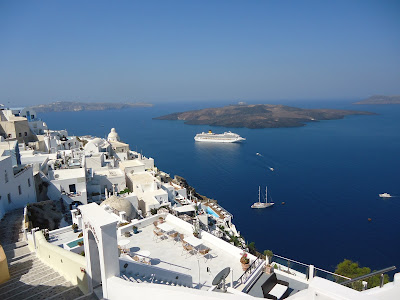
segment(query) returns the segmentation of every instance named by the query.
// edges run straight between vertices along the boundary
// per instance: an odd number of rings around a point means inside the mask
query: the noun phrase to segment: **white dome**
[[[128,200],[124,198],[113,195],[114,196],[112,196],[105,200],[99,205],[101,206],[108,205],[108,206],[113,208],[120,212],[123,211],[127,212],[126,213],[126,216],[130,216],[132,212],[132,205],[129,200]]]
[[[109,134],[108,135],[108,139],[106,140],[111,141],[119,141],[119,136],[115,129],[116,128],[112,128]]]

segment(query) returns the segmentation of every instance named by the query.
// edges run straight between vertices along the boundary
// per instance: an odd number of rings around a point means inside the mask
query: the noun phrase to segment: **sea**
[[[116,128],[121,140],[129,144],[131,149],[153,158],[157,167],[173,176],[180,175],[199,193],[215,199],[234,216],[233,222],[247,242],[254,242],[259,251],[270,249],[275,254],[331,271],[344,259],[350,259],[373,270],[377,270],[394,265],[400,267],[400,105],[353,105],[351,101],[297,101],[264,102],[307,108],[332,108],[371,111],[377,115],[348,116],[343,119],[312,122],[302,127],[261,129],[227,128],[204,125],[187,125],[182,121],[153,120],[153,117],[175,112],[234,104],[230,102],[164,103],[152,107],[121,110],[41,113],[40,117],[46,122],[50,129],[67,129],[70,135],[91,135],[105,138],[112,127]],[[229,130],[247,138],[243,143],[221,144],[194,142],[196,134],[210,129],[218,134]],[[249,207],[258,199],[259,185],[264,192],[267,185],[269,194],[275,205],[266,209],[255,210]],[[396,196],[391,198],[381,198],[377,195],[386,192]]]

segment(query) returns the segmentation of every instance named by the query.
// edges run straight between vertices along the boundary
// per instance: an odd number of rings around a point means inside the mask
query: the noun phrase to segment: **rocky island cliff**
[[[373,96],[372,96],[367,99],[354,103],[355,104],[400,104],[400,95],[387,96],[383,95],[375,95]]]
[[[297,127],[306,125],[307,122],[313,122],[321,120],[327,120],[340,119],[348,115],[373,115],[374,113],[363,111],[341,110],[331,109],[305,109],[281,105],[259,104],[255,105],[231,105],[218,108],[209,108],[184,112],[178,112],[154,118],[160,120],[184,120],[185,124],[218,126],[229,127],[244,127],[253,129],[258,128]]]
[[[96,102],[90,103],[76,102],[58,101],[60,102],[55,102],[48,104],[43,104],[31,107],[37,112],[48,112],[69,111],[73,111],[96,110],[102,110],[123,109],[137,107],[150,107],[154,105],[146,103],[136,102],[138,103],[106,103],[100,102],[94,103]]]

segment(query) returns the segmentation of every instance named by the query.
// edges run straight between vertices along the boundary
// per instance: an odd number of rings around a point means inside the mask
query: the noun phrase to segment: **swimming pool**
[[[77,239],[72,241],[68,243],[67,244],[68,247],[71,248],[78,246],[78,242],[82,242],[83,240],[83,238],[79,238],[81,239]]]
[[[206,213],[210,214],[217,218],[220,218],[218,214],[213,210],[211,208],[207,206],[206,207]]]

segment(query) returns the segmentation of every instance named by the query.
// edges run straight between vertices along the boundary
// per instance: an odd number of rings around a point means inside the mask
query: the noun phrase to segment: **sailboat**
[[[260,185],[259,188],[259,193],[258,202],[256,202],[250,207],[253,208],[264,208],[269,207],[275,204],[272,202],[268,203],[268,199],[267,188],[266,186],[266,193],[265,202],[261,202],[260,199],[261,192],[260,191]]]

